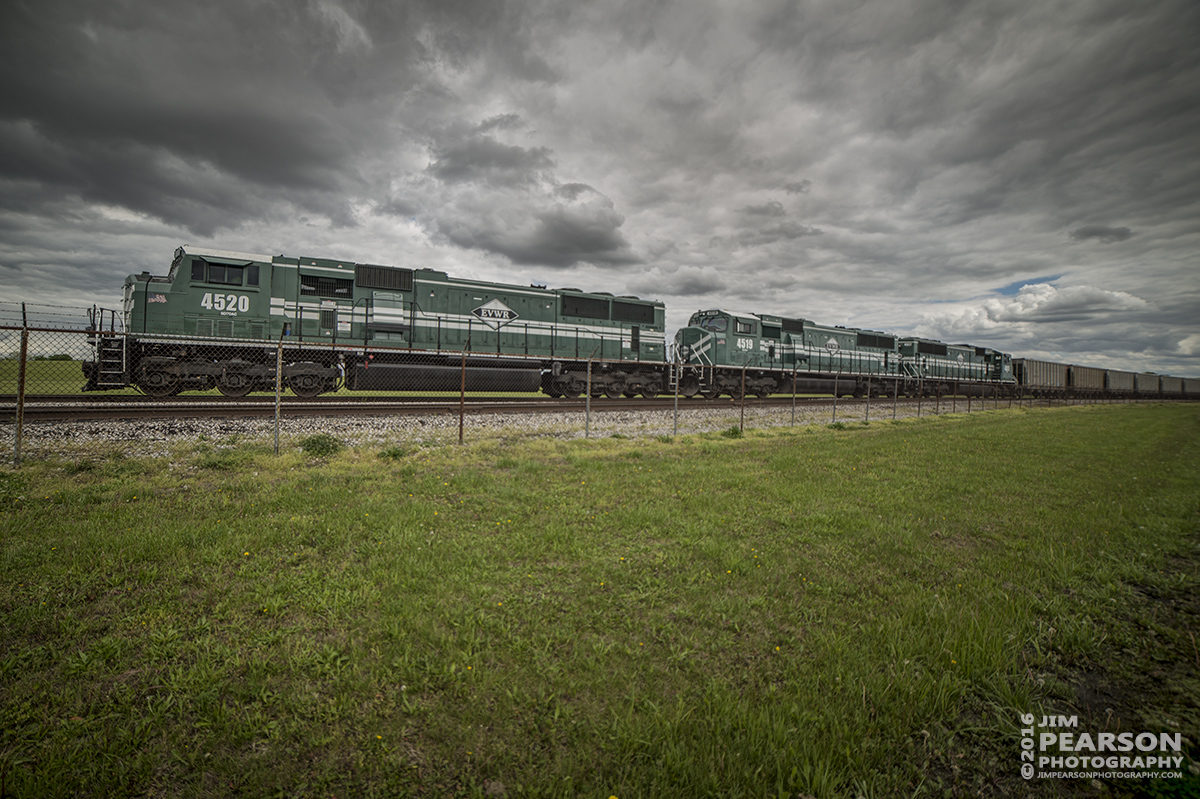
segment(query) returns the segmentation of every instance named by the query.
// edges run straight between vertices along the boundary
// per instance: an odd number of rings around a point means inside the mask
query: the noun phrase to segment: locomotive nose
[[[675,346],[679,363],[690,364],[699,363],[704,343],[709,334],[699,328],[693,327],[686,327],[681,329],[676,333]]]

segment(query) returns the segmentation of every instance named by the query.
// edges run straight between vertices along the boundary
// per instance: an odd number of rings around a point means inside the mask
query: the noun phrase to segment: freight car
[[[1069,365],[1028,358],[1016,358],[1013,362],[1013,371],[1022,395],[1038,398],[1051,398],[1065,396],[1067,391]]]
[[[1104,392],[1106,379],[1106,370],[1099,368],[1075,365],[1070,365],[1067,370],[1068,378],[1068,384],[1074,396],[1092,398],[1101,396]]]
[[[454,278],[445,272],[324,259],[274,256],[180,247],[166,276],[132,275],[125,280],[122,312],[93,312],[94,359],[84,363],[87,391],[135,386],[157,398],[214,387],[230,398],[275,387],[277,341],[282,345],[284,382],[297,396],[312,397],[344,386],[352,390],[453,390],[542,391],[552,396],[579,396],[588,385],[588,362],[597,361],[590,380],[593,391],[615,397],[637,393],[652,397],[666,388],[665,312],[663,303],[570,288],[525,287]]]
[[[1135,394],[1139,397],[1149,397],[1158,395],[1160,388],[1159,377],[1157,374],[1145,373],[1135,373]]]
[[[724,394],[739,398],[745,392],[764,397],[779,391],[861,396],[887,394],[945,393],[957,389],[978,394],[995,393],[1014,384],[1010,356],[993,350],[916,338],[901,338],[877,331],[822,325],[806,319],[717,309],[694,312],[687,325],[676,333],[675,348],[682,369],[677,390],[684,396],[700,395],[711,398]]]
[[[1160,376],[1160,394],[1163,398],[1170,399],[1178,399],[1182,398],[1184,393],[1183,386],[1183,379],[1175,377],[1165,376]]]
[[[1108,370],[1105,374],[1105,391],[1108,396],[1128,398],[1134,395],[1135,373],[1116,370]]]

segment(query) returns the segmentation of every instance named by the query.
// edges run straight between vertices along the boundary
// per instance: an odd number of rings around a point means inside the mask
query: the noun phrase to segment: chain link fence
[[[745,388],[717,398],[677,396],[680,366],[596,357],[600,353],[574,353],[569,340],[561,343],[566,356],[549,360],[521,356],[518,330],[469,332],[463,349],[414,350],[389,342],[383,330],[371,341],[353,343],[295,335],[272,340],[216,335],[145,335],[123,330],[119,313],[97,310],[0,302],[0,420],[7,429],[11,462],[58,450],[89,437],[128,442],[159,442],[173,437],[234,435],[271,439],[277,452],[300,436],[325,430],[349,443],[445,443],[530,436],[586,437],[655,436],[805,424],[845,425],[932,414],[967,412],[1036,401],[1030,398],[982,397],[952,385],[947,395],[918,389],[916,399],[900,400],[885,383],[869,384],[861,399],[835,396],[853,391],[851,379],[831,395],[776,394],[767,401],[747,400]]]

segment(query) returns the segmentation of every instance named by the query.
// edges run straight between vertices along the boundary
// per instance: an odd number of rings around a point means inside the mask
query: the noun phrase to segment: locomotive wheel
[[[741,386],[730,388],[727,392],[731,398],[735,400],[739,400],[743,398],[744,394],[743,390]]]
[[[618,399],[624,394],[625,386],[623,382],[614,381],[608,383],[604,388],[604,395],[611,399]]]
[[[183,390],[177,374],[162,371],[148,372],[142,380],[138,382],[138,387],[148,396],[155,398],[164,398],[177,395]]]
[[[755,396],[761,399],[766,399],[771,395],[771,391],[765,388],[761,388],[754,391]]]
[[[232,398],[244,397],[250,393],[253,388],[253,380],[247,375],[237,372],[231,372],[223,375],[218,379],[216,387],[222,395]]]
[[[249,394],[253,387],[252,381],[245,379],[238,381],[218,381],[217,388],[223,396],[234,398],[238,398],[243,397]]]
[[[640,392],[642,397],[648,399],[654,399],[660,394],[659,389],[657,384],[646,384]]]
[[[705,399],[714,400],[720,396],[721,392],[719,387],[706,388],[700,392]]]
[[[325,378],[312,373],[302,373],[293,375],[287,378],[289,388],[298,396],[304,398],[313,398],[326,391]]]
[[[689,398],[696,396],[699,392],[700,387],[698,381],[694,375],[685,375],[679,382],[678,391],[681,396]]]

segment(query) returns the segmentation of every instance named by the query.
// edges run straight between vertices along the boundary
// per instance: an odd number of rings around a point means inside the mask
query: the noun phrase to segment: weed
[[[213,450],[202,452],[195,462],[196,467],[220,471],[234,471],[243,467],[254,457],[250,452],[233,449]]]
[[[325,433],[320,433],[308,437],[302,440],[299,445],[305,454],[316,457],[327,457],[337,453],[343,449],[343,445],[341,441],[332,435]]]
[[[5,507],[18,501],[21,497],[26,487],[26,478],[20,473],[8,471],[0,471],[0,507]]]
[[[392,445],[379,452],[379,458],[387,460],[402,460],[410,455],[411,451],[409,448],[397,445]]]
[[[721,435],[726,438],[733,439],[739,439],[743,437],[744,433],[743,429],[739,426],[735,425],[727,429],[722,431]]]

